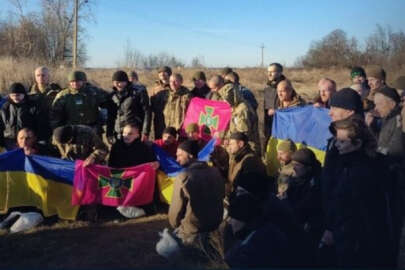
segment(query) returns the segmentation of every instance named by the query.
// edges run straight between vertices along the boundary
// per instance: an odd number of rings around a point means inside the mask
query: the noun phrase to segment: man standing
[[[191,91],[192,98],[193,97],[206,98],[207,94],[210,92],[210,88],[207,85],[206,80],[206,76],[204,72],[200,71],[199,71],[194,74],[192,79],[194,84],[194,88]]]
[[[162,66],[164,67],[159,68],[158,73],[158,77],[159,79],[155,81],[155,86],[153,89],[151,97],[157,94],[161,91],[169,88],[170,86],[170,81],[169,81],[171,74],[172,76],[172,71],[170,67],[166,66]]]
[[[271,129],[273,117],[274,113],[277,108],[278,97],[277,96],[277,86],[279,82],[286,79],[282,73],[283,69],[282,65],[278,63],[271,63],[268,68],[268,80],[267,85],[269,86],[264,89],[264,134],[266,141],[266,143],[271,134]]]
[[[370,111],[375,108],[374,107],[374,97],[376,92],[383,87],[386,86],[386,73],[384,69],[378,66],[372,66],[367,69],[367,77],[368,83],[370,87],[370,91],[367,97],[364,101],[364,109],[366,112]]]
[[[99,130],[99,108],[107,106],[108,93],[102,90],[94,87],[87,83],[87,78],[85,73],[81,71],[73,71],[68,75],[69,87],[58,93],[53,102],[52,109],[50,117],[51,121],[51,126],[54,130],[57,127],[67,125],[86,125],[97,131]]]
[[[319,81],[318,85],[319,91],[319,95],[315,101],[314,105],[315,107],[328,108],[330,107],[329,104],[331,96],[336,92],[336,82],[328,78],[323,78]]]
[[[230,82],[233,83],[236,88],[240,93],[242,96],[254,110],[255,111],[257,110],[258,104],[256,99],[254,95],[251,91],[251,90],[244,86],[240,84],[239,77],[239,76],[236,72],[232,71],[225,76],[225,80]]]

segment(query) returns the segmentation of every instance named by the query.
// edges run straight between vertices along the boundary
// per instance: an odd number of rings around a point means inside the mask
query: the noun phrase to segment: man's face
[[[177,161],[181,166],[187,165],[191,160],[191,158],[190,154],[183,150],[179,148],[178,148],[176,153]]]
[[[123,132],[123,140],[125,144],[130,144],[140,137],[139,131],[137,128],[133,127],[127,125],[127,126],[124,127]]]
[[[242,147],[243,149],[244,143],[245,142],[237,140],[233,139],[231,139],[229,140],[228,149],[231,154],[236,154]]]
[[[163,81],[164,82],[168,82],[169,80],[169,74],[166,72],[159,72],[158,74],[159,80]]]
[[[280,101],[281,102],[286,101],[290,101],[292,96],[292,91],[288,85],[286,84],[279,84],[277,88],[277,94]]]
[[[355,111],[332,106],[329,111],[329,114],[332,120],[332,122],[340,120],[346,119],[355,113],[353,112]]]
[[[168,133],[165,133],[162,135],[162,139],[165,145],[169,145],[174,143],[176,138],[172,135]]]
[[[334,89],[333,85],[329,83],[324,83],[319,85],[319,91],[322,102],[325,103],[329,101],[332,94],[335,92]]]
[[[359,83],[362,84],[366,81],[366,78],[363,76],[357,75],[353,77],[352,80],[353,84]]]
[[[352,152],[360,148],[361,144],[361,142],[355,143],[352,142],[348,135],[348,130],[344,129],[337,129],[336,132],[336,140],[335,145],[340,155]]]
[[[139,80],[135,77],[131,76],[129,76],[129,81],[132,83],[137,83],[138,81]]]
[[[47,85],[49,82],[49,73],[46,71],[42,70],[38,69],[40,70],[36,70],[34,76],[35,74],[35,80],[38,85]]]
[[[31,148],[35,145],[36,139],[35,135],[30,131],[22,130],[18,133],[17,140],[18,146],[21,148]]]
[[[76,90],[80,90],[83,86],[84,85],[84,81],[70,81],[69,83],[71,88]]]
[[[379,89],[380,88],[384,86],[384,82],[381,80],[377,78],[373,77],[368,77],[368,83],[369,85],[371,90]]]
[[[308,172],[309,168],[303,164],[297,161],[292,161],[293,171],[293,176],[296,177],[301,177],[305,176]]]
[[[11,93],[10,92],[9,97],[15,104],[21,103],[24,100],[25,96],[25,94],[19,93]]]
[[[113,86],[119,91],[121,91],[125,89],[125,88],[128,84],[128,82],[124,81],[113,81]]]
[[[275,65],[273,65],[268,67],[268,77],[269,81],[273,81],[279,78],[282,74]]]
[[[204,80],[198,79],[199,80],[194,80],[194,86],[199,89],[203,87],[205,85],[205,81]]]
[[[382,118],[383,118],[389,115],[389,114],[395,106],[396,105],[394,101],[391,101],[391,99],[385,97],[384,95],[377,93],[374,98],[375,108],[375,109]]]
[[[194,131],[187,133],[188,138],[192,140],[198,140],[199,138],[199,132],[197,131]]]
[[[290,161],[291,163],[291,157],[292,153],[289,151],[279,151],[278,149],[277,154],[277,158],[281,165],[285,165],[289,163]]]
[[[212,80],[209,80],[208,82],[208,86],[212,91],[216,91],[217,87],[216,83]]]
[[[182,82],[174,76],[171,76],[170,79],[170,88],[175,91],[176,91],[181,88]]]

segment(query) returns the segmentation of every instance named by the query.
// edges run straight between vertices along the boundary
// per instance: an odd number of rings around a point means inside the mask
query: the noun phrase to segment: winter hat
[[[199,127],[197,123],[189,123],[186,127],[185,129],[186,133],[199,132]]]
[[[164,66],[158,69],[158,73],[165,72],[170,76],[172,75],[172,71],[170,67],[166,66]]]
[[[400,104],[401,99],[396,89],[385,86],[377,91],[376,93],[379,93],[385,96],[390,98],[398,104],[399,102]]]
[[[289,139],[282,141],[277,147],[277,151],[288,152],[294,152],[298,149],[297,148],[295,144],[291,139]]]
[[[73,71],[69,74],[68,79],[69,82],[74,81],[87,81],[87,79],[86,74],[82,71],[80,71],[76,70],[78,71]]]
[[[384,69],[378,66],[372,66],[368,68],[367,67],[367,72],[366,72],[368,77],[373,77],[378,79],[383,80],[385,81],[386,77],[386,73],[385,73]]]
[[[354,112],[358,114],[362,114],[363,112],[363,107],[361,99],[361,96],[354,90],[350,88],[343,88],[332,95],[330,102],[330,107],[336,107],[354,111]]]
[[[121,70],[119,70],[114,73],[112,77],[112,81],[127,82],[128,82],[128,77],[127,73]]]
[[[173,127],[167,127],[163,130],[163,134],[169,134],[175,137],[177,136],[177,132],[175,128]]]
[[[395,80],[395,81],[392,86],[398,90],[405,90],[405,76],[401,76],[399,77]]]
[[[71,125],[67,125],[65,126],[59,127],[54,130],[53,132],[53,136],[57,144],[58,143],[65,144],[71,140],[73,136],[73,128]]]
[[[224,76],[232,72],[233,71],[232,68],[228,67],[225,67],[221,69],[220,73],[223,77]]]
[[[200,71],[199,71],[195,73],[194,74],[192,78],[193,81],[200,80],[206,81],[206,77],[204,72]]]
[[[24,84],[18,83],[14,83],[10,85],[9,92],[13,94],[26,94],[26,91],[24,86],[22,85]]]
[[[199,146],[197,141],[193,140],[187,140],[183,142],[177,147],[180,149],[188,153],[194,157],[195,158],[199,157],[198,156],[199,150]]]
[[[306,148],[302,148],[293,153],[291,157],[292,160],[300,163],[306,166],[311,166],[315,164],[317,160],[315,155],[310,149]]]
[[[354,78],[356,76],[361,76],[366,78],[367,77],[365,71],[362,67],[356,66],[351,69],[351,78]]]
[[[241,132],[235,132],[230,135],[230,139],[232,139],[242,141],[246,143],[248,142],[248,138],[246,134]]]

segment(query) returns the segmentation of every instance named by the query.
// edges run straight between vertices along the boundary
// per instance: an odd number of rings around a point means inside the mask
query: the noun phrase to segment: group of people
[[[48,67],[39,67],[34,71],[35,82],[28,92],[21,83],[13,83],[0,112],[0,146],[8,150],[22,148],[27,156],[32,154],[53,156],[71,160],[84,160],[84,165],[105,164],[114,168],[124,168],[149,162],[157,170],[159,165],[150,143],[160,146],[184,168],[174,181],[172,200],[168,213],[169,224],[175,229],[164,236],[176,239],[181,245],[177,249],[163,250],[159,246],[159,252],[169,259],[180,258],[186,247],[195,247],[208,256],[221,257],[232,267],[321,266],[352,267],[394,267],[397,262],[405,201],[405,112],[403,108],[405,84],[405,77],[398,77],[393,89],[386,84],[386,72],[380,67],[363,68],[354,66],[350,73],[353,85],[337,90],[336,82],[329,78],[322,78],[318,83],[319,94],[314,101],[306,101],[297,94],[291,81],[283,75],[283,66],[273,62],[268,68],[268,81],[263,96],[265,145],[271,134],[272,121],[277,110],[305,105],[327,108],[332,121],[330,130],[333,137],[329,140],[323,167],[309,148],[298,148],[292,140],[286,140],[277,146],[277,158],[281,167],[269,174],[262,157],[257,109],[259,105],[252,91],[240,84],[238,74],[229,67],[207,79],[203,71],[196,72],[193,77],[194,88],[190,90],[183,86],[183,77],[166,66],[159,69],[155,86],[149,91],[140,83],[136,72],[116,71],[112,77],[112,91],[108,92],[89,83],[84,71],[73,71],[68,75],[69,86],[65,89],[51,82]],[[215,147],[208,163],[198,160],[198,153],[208,141],[202,134],[209,134],[210,130],[192,123],[182,128],[188,106],[193,97],[227,102],[231,108],[231,120],[225,133],[211,134],[222,142]],[[214,247],[213,236],[218,231],[221,236],[221,248]]]

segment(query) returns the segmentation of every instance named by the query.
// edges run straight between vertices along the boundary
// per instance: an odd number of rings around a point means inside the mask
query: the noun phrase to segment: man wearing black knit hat
[[[363,110],[361,98],[359,94],[354,90],[350,88],[344,88],[332,95],[330,102],[330,109],[329,114],[333,121],[341,120],[356,115],[363,118]]]
[[[171,236],[176,238],[185,246],[193,246],[199,248],[207,247],[209,243],[210,233],[216,230],[222,221],[223,215],[224,181],[217,169],[197,160],[198,152],[198,143],[195,141],[185,141],[179,145],[177,152],[177,161],[185,168],[184,171],[177,175],[174,183],[172,199],[169,209],[168,216],[170,225],[174,228],[174,232]],[[164,255],[171,251],[164,251],[158,244],[157,248],[158,254]]]

